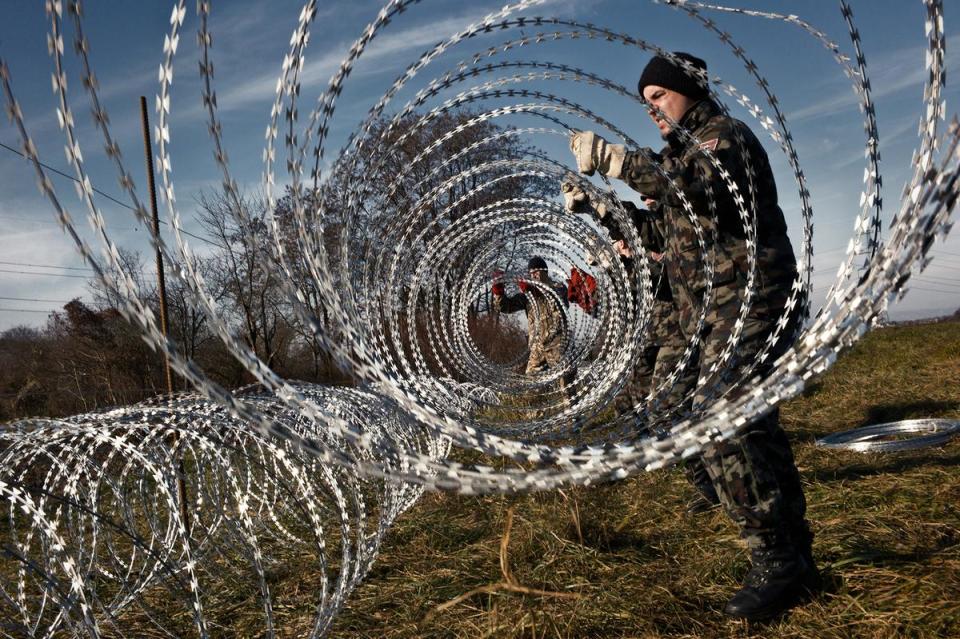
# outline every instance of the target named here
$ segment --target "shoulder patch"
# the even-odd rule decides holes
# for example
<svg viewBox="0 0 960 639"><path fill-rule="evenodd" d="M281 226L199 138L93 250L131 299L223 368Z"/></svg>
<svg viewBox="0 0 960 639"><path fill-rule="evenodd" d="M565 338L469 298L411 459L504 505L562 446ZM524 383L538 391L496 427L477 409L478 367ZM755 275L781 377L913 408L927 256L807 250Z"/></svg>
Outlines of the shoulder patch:
<svg viewBox="0 0 960 639"><path fill-rule="evenodd" d="M710 140L700 143L697 148L700 150L710 150L711 152L715 151L719 142L719 137L714 139Z"/></svg>

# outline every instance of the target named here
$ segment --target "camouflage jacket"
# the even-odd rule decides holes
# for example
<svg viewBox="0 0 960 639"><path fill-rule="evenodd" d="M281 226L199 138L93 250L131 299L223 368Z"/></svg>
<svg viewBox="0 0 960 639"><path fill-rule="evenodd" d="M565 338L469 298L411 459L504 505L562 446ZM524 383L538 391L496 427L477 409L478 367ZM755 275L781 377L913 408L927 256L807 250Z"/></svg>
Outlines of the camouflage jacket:
<svg viewBox="0 0 960 639"><path fill-rule="evenodd" d="M494 308L500 312L509 313L525 311L528 327L528 346L533 353L556 346L561 346L566 342L568 328L565 308L568 304L566 287L548 279L544 282L529 283L526 294L522 292L512 295L493 295ZM541 286L550 290L545 292Z"/></svg>
<svg viewBox="0 0 960 639"><path fill-rule="evenodd" d="M659 225L658 215L652 211L639 208L630 201L620 201L636 229L642 246L649 256L650 253L665 253L665 242L663 232ZM649 264L653 285L653 289L656 299L669 302L672 298L669 286L661 263L650 259ZM625 238L615 222L612 215L608 214L599 218L601 225L608 229L611 240L615 242ZM634 259L621 256L621 260L624 264L628 272L632 271Z"/></svg>
<svg viewBox="0 0 960 639"><path fill-rule="evenodd" d="M785 302L796 274L796 263L783 214L778 204L777 189L767 155L760 142L745 123L722 114L714 101L707 99L694 104L679 123L697 142L673 132L667 139L667 145L653 161L660 161L672 181L672 185L654 169L650 156L638 151L627 153L621 178L632 188L657 201L656 211L666 242L664 265L681 316L698 315L706 284L705 269L693 224L684 210L674 187L678 188L689 201L702 228L708 254L714 265L712 307L738 303L743 299L748 274L746 233L735 200L718 168L712 164L706 152L708 148L734 181L747 209L751 211L747 166L753 168L757 243L756 293L752 307L759 313L778 313ZM709 197L715 202L715 215L710 213ZM716 244L710 242L711 231L716 227ZM743 152L737 138L738 134L742 138Z"/></svg>

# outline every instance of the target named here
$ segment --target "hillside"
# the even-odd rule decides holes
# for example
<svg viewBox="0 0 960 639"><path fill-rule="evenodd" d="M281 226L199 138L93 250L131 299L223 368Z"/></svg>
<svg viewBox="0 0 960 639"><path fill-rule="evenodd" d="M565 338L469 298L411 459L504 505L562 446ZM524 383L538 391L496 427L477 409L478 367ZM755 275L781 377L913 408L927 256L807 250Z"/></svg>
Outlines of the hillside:
<svg viewBox="0 0 960 639"><path fill-rule="evenodd" d="M691 519L681 514L690 490L677 470L648 473L617 484L516 497L472 497L429 495L397 522L371 572L336 621L331 637L805 637L960 637L960 437L943 448L892 455L833 452L814 447L817 436L872 423L919 417L960 417L960 321L928 325L889 327L872 332L801 396L783 406L783 421L791 436L806 487L818 561L826 576L827 588L816 600L774 623L753 627L729 621L719 612L747 570L746 558L732 526L719 511ZM513 586L503 589L502 547ZM505 525L512 512L512 525L505 539Z"/></svg>

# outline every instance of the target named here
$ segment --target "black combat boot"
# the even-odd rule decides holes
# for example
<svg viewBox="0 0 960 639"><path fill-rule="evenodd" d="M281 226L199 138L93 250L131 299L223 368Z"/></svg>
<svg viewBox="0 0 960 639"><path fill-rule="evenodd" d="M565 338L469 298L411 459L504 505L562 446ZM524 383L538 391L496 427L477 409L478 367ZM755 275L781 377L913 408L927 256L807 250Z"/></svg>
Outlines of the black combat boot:
<svg viewBox="0 0 960 639"><path fill-rule="evenodd" d="M729 601L724 610L725 614L731 617L752 621L761 621L775 617L807 598L816 587L814 583L819 581L819 576L815 567L809 564L803 553L794 549L752 550L751 557L753 565L746 577L744 585Z"/></svg>
<svg viewBox="0 0 960 639"><path fill-rule="evenodd" d="M684 471L688 480L697 491L693 498L687 502L686 513L691 516L710 511L718 507L720 503L718 495L701 458L695 458L684 463Z"/></svg>
<svg viewBox="0 0 960 639"><path fill-rule="evenodd" d="M805 586L810 593L818 592L822 589L823 585L822 577L817 567L815 560L813 556L812 545L813 536L806 522L803 522L802 528L796 535L798 538L797 545L798 551L810 568Z"/></svg>

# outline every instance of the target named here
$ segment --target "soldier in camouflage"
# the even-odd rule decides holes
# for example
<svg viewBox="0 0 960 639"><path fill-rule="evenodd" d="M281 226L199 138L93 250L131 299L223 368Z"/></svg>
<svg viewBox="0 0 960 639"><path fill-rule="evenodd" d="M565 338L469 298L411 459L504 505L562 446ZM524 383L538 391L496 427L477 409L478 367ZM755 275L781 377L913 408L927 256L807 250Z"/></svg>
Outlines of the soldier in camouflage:
<svg viewBox="0 0 960 639"><path fill-rule="evenodd" d="M756 361L783 316L796 274L796 263L766 152L746 124L723 114L706 89L706 62L688 54L678 53L671 57L655 56L644 69L638 87L653 120L667 144L658 154L649 149L628 150L588 131L575 133L570 142L580 171L590 176L596 171L622 180L654 203L666 244L664 265L683 333L688 340L696 339L697 323L702 314L700 378L692 409L702 410L712 398L733 389L749 366L755 378L769 373L771 363L789 348L794 331L786 328L762 361ZM779 615L818 586L819 577L812 555L812 535L805 518L805 500L790 446L775 410L744 427L735 437L704 450L705 467L729 516L737 523L751 553L752 567L741 590L726 604L726 614L754 621ZM745 207L755 228L756 260L754 294L734 357L723 365L721 355L735 327L747 294L749 237L740 212ZM712 287L707 300L708 276L707 263L713 263ZM685 212L684 199L691 205L696 222ZM723 173L727 173L737 189L729 189ZM697 232L698 223L703 232L702 245ZM715 157L723 171L710 160Z"/></svg>
<svg viewBox="0 0 960 639"><path fill-rule="evenodd" d="M492 288L494 309L499 312L510 313L524 311L527 317L529 354L525 372L529 375L542 372L561 364L568 341L568 326L565 308L568 303L566 287L550 279L545 261L537 255L528 261L529 281L519 281L520 292L514 295L507 295L503 283L496 280ZM561 390L566 390L575 375L575 370L570 369L561 380Z"/></svg>
<svg viewBox="0 0 960 639"><path fill-rule="evenodd" d="M677 367L685 351L686 341L679 325L679 317L663 267L665 247L664 234L660 227L662 216L658 214L656 202L646 198L647 209L642 209L629 201L619 201L637 232L643 249L647 255L653 286L653 294L646 345L636 362L624 387L614 400L614 410L619 415L630 414L647 400L651 390L656 390ZM632 272L634 265L633 254L623 235L602 201L593 203L583 189L572 181L565 181L561 185L566 210L573 213L593 213L608 231L612 242L627 272ZM688 460L683 464L686 477L696 490L686 509L688 514L695 515L711 510L719 505L719 499L701 458ZM657 401L656 413L666 413L679 408L696 384L698 375L697 356L696 352L676 380Z"/></svg>

